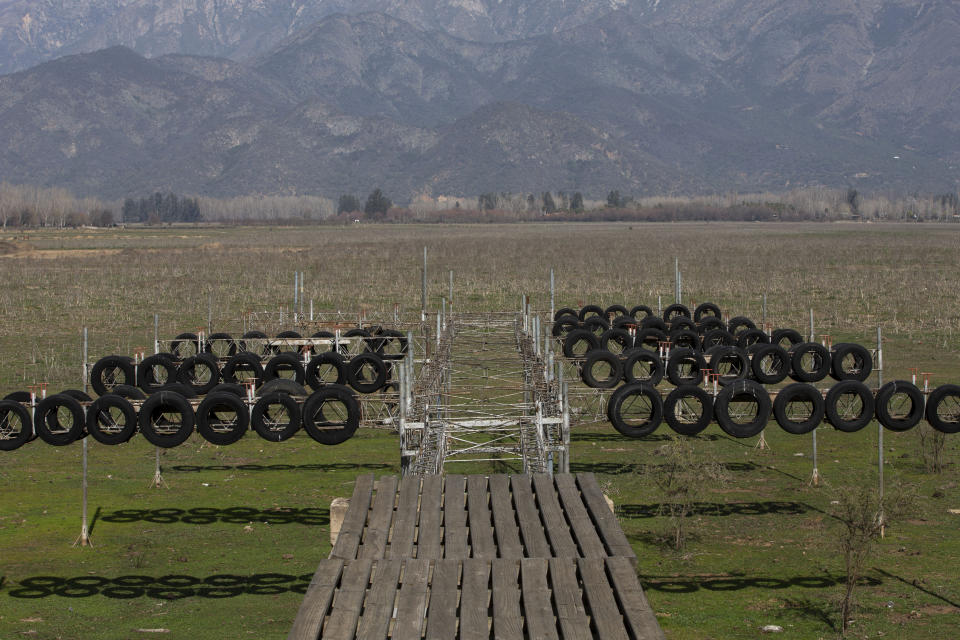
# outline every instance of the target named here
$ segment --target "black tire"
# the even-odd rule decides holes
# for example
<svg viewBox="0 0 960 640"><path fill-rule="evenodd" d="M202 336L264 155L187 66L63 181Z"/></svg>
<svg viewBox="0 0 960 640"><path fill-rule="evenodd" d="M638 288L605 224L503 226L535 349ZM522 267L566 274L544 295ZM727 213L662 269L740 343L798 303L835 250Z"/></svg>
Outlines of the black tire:
<svg viewBox="0 0 960 640"><path fill-rule="evenodd" d="M327 445L337 445L352 437L359 426L361 411L359 403L349 388L339 385L328 385L314 393L305 401L303 409L303 427L316 442Z"/></svg>
<svg viewBox="0 0 960 640"><path fill-rule="evenodd" d="M365 329L358 328L354 328L347 331L341 335L345 338L361 338L360 344L362 345L362 348L353 347L351 346L342 350L346 352L355 353L359 353L376 350L371 348L371 344L374 342L371 332Z"/></svg>
<svg viewBox="0 0 960 640"><path fill-rule="evenodd" d="M588 304L581 308L578 313L578 316L581 321L585 321L589 317L599 316L603 319L604 309L597 305Z"/></svg>
<svg viewBox="0 0 960 640"><path fill-rule="evenodd" d="M702 346L699 335L693 330L684 328L671 331L669 336L669 340L672 344L674 348L688 348L696 351L700 351Z"/></svg>
<svg viewBox="0 0 960 640"><path fill-rule="evenodd" d="M745 351L739 347L722 345L710 349L706 352L710 359L708 365L712 372L719 376L718 383L725 386L748 378L751 371L751 362Z"/></svg>
<svg viewBox="0 0 960 640"><path fill-rule="evenodd" d="M406 334L397 330L384 329L379 333L379 343L375 351L386 360L400 360L407 356L409 349L408 339Z"/></svg>
<svg viewBox="0 0 960 640"><path fill-rule="evenodd" d="M206 339L204 347L204 352L208 353L219 359L225 359L237 354L237 343L230 334L221 332L211 334Z"/></svg>
<svg viewBox="0 0 960 640"><path fill-rule="evenodd" d="M355 356L347 362L345 374L349 385L358 392L366 394L373 393L381 389L386 383L388 372L386 364L380 356L371 352L365 352Z"/></svg>
<svg viewBox="0 0 960 640"><path fill-rule="evenodd" d="M892 431L902 432L913 428L924 416L924 397L922 392L912 383L905 381L894 381L881 386L876 395L876 416L879 422L886 428ZM910 404L909 410L905 411L893 401L899 396L905 396Z"/></svg>
<svg viewBox="0 0 960 640"><path fill-rule="evenodd" d="M649 306L640 304L633 307L629 310L628 315L637 319L637 320L641 320L646 317L649 317L654 315L652 310Z"/></svg>
<svg viewBox="0 0 960 640"><path fill-rule="evenodd" d="M952 434L960 432L960 385L947 384L936 388L928 397L925 412L928 423L936 430L946 434Z"/></svg>
<svg viewBox="0 0 960 640"><path fill-rule="evenodd" d="M163 448L171 448L184 443L190 436L194 429L195 421L195 415L193 409L187 399L181 394L170 391L160 391L147 399L142 405L138 414L138 425L141 435L150 443ZM169 420L168 416L179 416L179 419Z"/></svg>
<svg viewBox="0 0 960 640"><path fill-rule="evenodd" d="M773 413L778 424L784 431L796 435L806 434L815 429L823 421L825 413L825 403L822 393L811 385L803 383L793 383L778 391L773 404ZM804 413L799 420L792 406L797 403L802 403L809 406L809 411Z"/></svg>
<svg viewBox="0 0 960 640"><path fill-rule="evenodd" d="M666 375L670 382L676 386L681 386L691 384L695 385L703 382L704 372L707 366L702 354L689 349L672 349L666 363L665 370Z"/></svg>
<svg viewBox="0 0 960 640"><path fill-rule="evenodd" d="M820 343L809 342L795 345L788 351L791 361L791 372L790 377L796 381L812 383L822 380L828 375L831 365L830 352Z"/></svg>
<svg viewBox="0 0 960 640"><path fill-rule="evenodd" d="M641 329L653 328L658 329L666 333L669 329L668 324L658 317L653 315L643 318L640 322L640 327Z"/></svg>
<svg viewBox="0 0 960 640"><path fill-rule="evenodd" d="M8 394L2 399L6 401L11 401L19 403L31 403L31 393L27 391L16 391Z"/></svg>
<svg viewBox="0 0 960 640"><path fill-rule="evenodd" d="M771 334L770 343L780 345L784 350L788 350L794 345L799 344L804 342L803 336L797 330L786 328L780 328L774 330Z"/></svg>
<svg viewBox="0 0 960 640"><path fill-rule="evenodd" d="M269 337L266 333L256 330L250 330L243 334L241 340L238 344L238 355L241 353L250 353L259 356L263 356L270 355L273 351L268 343Z"/></svg>
<svg viewBox="0 0 960 640"><path fill-rule="evenodd" d="M112 389L112 394L131 400L145 400L147 396L141 389L130 385L117 385ZM162 390L161 386L157 391Z"/></svg>
<svg viewBox="0 0 960 640"><path fill-rule="evenodd" d="M611 328L620 328L624 329L635 328L639 326L639 321L628 315L615 318L611 323Z"/></svg>
<svg viewBox="0 0 960 640"><path fill-rule="evenodd" d="M159 392L166 392L178 394L188 399L196 398L198 394L191 385L178 382L175 382L164 385L159 388Z"/></svg>
<svg viewBox="0 0 960 640"><path fill-rule="evenodd" d="M608 389L616 387L621 380L623 373L623 369L620 359L617 355L605 350L599 349L589 353L581 368L581 379L589 388ZM601 377L597 374L606 370L606 375Z"/></svg>
<svg viewBox="0 0 960 640"><path fill-rule="evenodd" d="M738 346L742 349L746 349L756 344L766 344L770 342L769 336L760 329L747 329L740 332L736 337Z"/></svg>
<svg viewBox="0 0 960 640"><path fill-rule="evenodd" d="M118 384L134 385L136 380L136 373L133 359L127 356L111 355L100 359L93 365L90 375L90 383L97 395L106 395Z"/></svg>
<svg viewBox="0 0 960 640"><path fill-rule="evenodd" d="M118 445L128 442L136 432L138 419L137 411L127 399L119 395L109 394L96 399L88 409L86 417L86 430L97 441L106 445Z"/></svg>
<svg viewBox="0 0 960 640"><path fill-rule="evenodd" d="M720 329L726 331L727 325L721 318L714 316L707 316L697 324L697 328L698 332L701 336L705 336L710 330Z"/></svg>
<svg viewBox="0 0 960 640"><path fill-rule="evenodd" d="M84 403L88 403L92 401L92 399L88 394L81 390L75 389L67 389L58 393L69 396L75 399L79 402Z"/></svg>
<svg viewBox="0 0 960 640"><path fill-rule="evenodd" d="M608 319L619 317L628 316L629 312L627 308L623 305L618 304L614 304L607 307L604 311L603 317Z"/></svg>
<svg viewBox="0 0 960 640"><path fill-rule="evenodd" d="M634 339L627 330L618 328L613 328L604 332L600 337L600 349L608 351L615 354L621 354L633 348Z"/></svg>
<svg viewBox="0 0 960 640"><path fill-rule="evenodd" d="M636 383L644 383L654 387L662 381L664 374L664 365L658 354L644 349L635 349L628 353L626 358L623 362L623 371L624 381L629 384Z"/></svg>
<svg viewBox="0 0 960 640"><path fill-rule="evenodd" d="M754 322L748 318L743 316L737 316L729 320L727 327L729 332L735 336L738 336L741 331L748 329L755 329L757 328Z"/></svg>
<svg viewBox="0 0 960 640"><path fill-rule="evenodd" d="M305 380L305 371L301 358L296 354L288 352L283 352L270 359L264 368L263 375L264 382L268 382L276 379L292 379L302 386ZM288 375L283 375L292 373L292 378Z"/></svg>
<svg viewBox="0 0 960 640"><path fill-rule="evenodd" d="M177 371L176 381L188 386L198 395L203 395L207 393L220 382L220 369L216 359L212 354L203 353L188 358L182 362Z"/></svg>
<svg viewBox="0 0 960 640"><path fill-rule="evenodd" d="M855 380L863 382L868 379L872 371L873 361L870 352L861 345L853 343L840 343L834 345L831 360L831 376L836 380Z"/></svg>
<svg viewBox="0 0 960 640"><path fill-rule="evenodd" d="M718 394L715 400L714 407L715 417L722 430L729 435L738 438L745 438L757 435L764 429L769 420L771 412L771 403L768 392L759 384L750 380L741 380L723 388ZM730 408L731 402L743 400L756 404L756 409L752 412L752 417L745 421L738 416L731 415Z"/></svg>
<svg viewBox="0 0 960 640"><path fill-rule="evenodd" d="M56 394L45 398L38 403L34 412L34 431L46 443L56 446L64 446L72 443L84 435L85 421L84 409L78 400L68 395ZM63 417L67 418L66 422L61 422L61 409L64 413Z"/></svg>
<svg viewBox="0 0 960 640"><path fill-rule="evenodd" d="M700 386L692 385L683 385L672 390L665 399L663 409L664 419L669 427L675 432L681 435L690 436L696 435L703 431L713 420L713 396Z"/></svg>
<svg viewBox="0 0 960 640"><path fill-rule="evenodd" d="M220 392L207 395L196 409L196 421L198 433L207 441L216 445L229 445L234 443L244 436L249 427L250 418L247 406L241 397L229 392Z"/></svg>
<svg viewBox="0 0 960 640"><path fill-rule="evenodd" d="M342 385L346 383L345 362L342 356L335 352L322 352L312 358L305 369L305 381L312 389L316 390L329 384L338 384ZM335 373L335 379L331 379L330 373Z"/></svg>
<svg viewBox="0 0 960 640"><path fill-rule="evenodd" d="M706 332L701 342L703 349L708 349L715 346L736 346L736 338L728 330L721 328L717 328Z"/></svg>
<svg viewBox="0 0 960 640"><path fill-rule="evenodd" d="M610 329L610 325L607 320L599 316L590 316L582 322L583 329L591 331L599 337L601 335L606 331Z"/></svg>
<svg viewBox="0 0 960 640"><path fill-rule="evenodd" d="M33 439L34 431L29 410L17 400L5 399L0 402L0 451L12 451L17 449Z"/></svg>
<svg viewBox="0 0 960 640"><path fill-rule="evenodd" d="M573 359L585 357L588 352L600 348L599 339L597 335L590 331L585 329L578 329L568 333L564 339L563 344L563 352L565 357Z"/></svg>
<svg viewBox="0 0 960 640"><path fill-rule="evenodd" d="M751 369L754 378L762 384L772 385L782 382L788 375L791 368L789 355L779 344L762 344L757 346L752 350Z"/></svg>
<svg viewBox="0 0 960 640"><path fill-rule="evenodd" d="M279 392L295 397L307 397L309 393L304 386L291 379L283 378L277 378L266 382L256 390L256 396L260 397Z"/></svg>
<svg viewBox="0 0 960 640"><path fill-rule="evenodd" d="M640 347L655 352L659 351L661 342L666 342L670 339L665 332L656 328L645 328L637 332L634 342L635 347Z"/></svg>
<svg viewBox="0 0 960 640"><path fill-rule="evenodd" d="M264 378L264 370L260 357L250 352L241 352L230 358L221 371L221 378L225 383L240 384L247 380L253 379L255 385L261 384Z"/></svg>
<svg viewBox="0 0 960 640"><path fill-rule="evenodd" d="M719 320L722 315L719 306L711 302L705 302L696 306L693 315L693 320L698 324L702 323L705 318L714 317Z"/></svg>
<svg viewBox="0 0 960 640"><path fill-rule="evenodd" d="M220 383L210 390L209 394L225 392L227 393L231 393L242 398L247 398L247 389L242 385L234 383Z"/></svg>
<svg viewBox="0 0 960 640"><path fill-rule="evenodd" d="M324 330L316 332L309 337L318 340L322 339L332 341L328 344L319 344L311 345L310 352L312 354L328 351L333 351L335 346L333 340L336 338L335 333ZM329 347L325 349L322 347Z"/></svg>
<svg viewBox="0 0 960 640"><path fill-rule="evenodd" d="M561 317L569 315L579 318L577 310L566 307L562 307L564 308L557 309L554 314L554 321L558 321Z"/></svg>
<svg viewBox="0 0 960 640"><path fill-rule="evenodd" d="M875 413L875 399L870 389L863 382L852 380L838 382L828 390L825 400L825 413L827 421L837 430L844 432L855 432L865 428L873 418Z"/></svg>
<svg viewBox="0 0 960 640"><path fill-rule="evenodd" d="M624 385L612 393L608 403L607 412L608 419L617 431L626 437L637 438L644 437L653 433L661 423L663 415L663 404L659 392L651 386L641 383Z"/></svg>
<svg viewBox="0 0 960 640"><path fill-rule="evenodd" d="M697 332L697 324L687 317L680 315L675 315L670 321L669 326L670 332L673 332L684 329L689 330L695 333Z"/></svg>
<svg viewBox="0 0 960 640"><path fill-rule="evenodd" d="M176 336L170 345L170 351L177 360L184 360L200 352L198 341L198 335L190 332L185 332Z"/></svg>
<svg viewBox="0 0 960 640"><path fill-rule="evenodd" d="M138 366L137 384L146 394L152 394L164 385L177 380L177 364L172 354L164 353L159 353L146 357Z"/></svg>
<svg viewBox="0 0 960 640"><path fill-rule="evenodd" d="M669 305L663 310L662 317L663 321L669 325L669 324L675 316L683 316L690 319L692 315L689 308L682 304L675 303L670 305Z"/></svg>
<svg viewBox="0 0 960 640"><path fill-rule="evenodd" d="M299 345L278 344L273 346L273 353L288 353L299 354L303 348ZM279 333L275 336L275 340L301 340L302 336L299 332L291 330L287 330Z"/></svg>
<svg viewBox="0 0 960 640"><path fill-rule="evenodd" d="M300 405L289 394L280 392L273 392L260 397L251 409L250 422L253 428L261 438L273 442L285 441L292 437L300 427L301 417ZM279 410L271 407L279 407Z"/></svg>
<svg viewBox="0 0 960 640"><path fill-rule="evenodd" d="M553 323L551 330L551 334L555 337L563 337L571 331L578 329L581 325L578 317L573 315L569 315L565 316L562 316Z"/></svg>

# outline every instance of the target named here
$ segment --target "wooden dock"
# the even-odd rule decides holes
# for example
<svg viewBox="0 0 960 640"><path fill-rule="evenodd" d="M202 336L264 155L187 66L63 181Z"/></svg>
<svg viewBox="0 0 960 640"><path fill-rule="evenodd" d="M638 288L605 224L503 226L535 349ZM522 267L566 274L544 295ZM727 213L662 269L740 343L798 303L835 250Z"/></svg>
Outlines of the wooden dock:
<svg viewBox="0 0 960 640"><path fill-rule="evenodd" d="M664 638L636 577L636 557L592 474L508 475L385 476L375 483L372 475L358 476L342 528L329 558L321 562L312 580L288 638L298 640L324 638L376 638L411 639L522 638L660 640Z"/></svg>

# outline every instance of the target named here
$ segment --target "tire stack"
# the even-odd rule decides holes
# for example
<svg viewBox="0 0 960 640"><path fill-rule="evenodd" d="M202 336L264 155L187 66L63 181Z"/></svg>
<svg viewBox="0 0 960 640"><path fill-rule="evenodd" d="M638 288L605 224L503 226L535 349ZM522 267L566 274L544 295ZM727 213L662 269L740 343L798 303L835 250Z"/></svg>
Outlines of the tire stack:
<svg viewBox="0 0 960 640"><path fill-rule="evenodd" d="M914 427L924 416L933 427L945 433L960 432L960 387L945 384L929 394L929 398L912 383L904 381L889 382L874 393L865 383L874 368L871 351L856 343L837 343L829 348L815 342L805 342L798 331L785 328L766 333L745 315L723 320L719 306L708 302L698 305L693 312L682 304L669 305L660 316L643 304L632 307L588 305L576 310L567 307L556 312L551 334L561 342L564 356L577 363L583 383L591 388L614 389L607 406L608 419L620 433L634 438L651 434L665 420L676 433L695 436L714 420L728 434L742 439L760 434L772 415L783 430L793 434L809 433L825 420L841 432L859 431L875 417L889 430L904 431ZM813 385L829 377L837 381L826 391ZM788 377L794 382L779 387ZM664 379L672 385L660 387Z"/></svg>
<svg viewBox="0 0 960 640"><path fill-rule="evenodd" d="M344 337L363 339L364 352L349 357L343 344L334 339L332 351L321 351L335 334L320 331L305 342L297 332L285 331L272 340L261 332L249 331L238 342L227 334L211 334L205 341L190 333L179 334L171 343L171 352L151 355L137 363L131 357L114 355L99 359L90 370L90 384L98 396L95 400L80 390L69 390L39 399L26 392L15 392L0 401L0 450L14 450L38 437L49 444L61 447L89 435L102 444L115 445L127 442L138 432L151 443L166 448L182 445L195 430L207 441L221 446L237 442L251 427L262 438L272 441L286 441L302 427L315 441L333 446L349 439L359 426L361 409L354 392L373 393L395 387L391 379L392 361L403 358L407 348L406 336L397 331L353 329L343 333Z"/></svg>

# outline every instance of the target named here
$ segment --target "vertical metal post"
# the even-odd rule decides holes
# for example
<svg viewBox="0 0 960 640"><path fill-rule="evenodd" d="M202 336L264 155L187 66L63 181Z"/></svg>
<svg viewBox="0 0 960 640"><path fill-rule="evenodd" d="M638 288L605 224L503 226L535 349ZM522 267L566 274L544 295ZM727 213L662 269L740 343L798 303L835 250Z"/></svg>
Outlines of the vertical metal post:
<svg viewBox="0 0 960 640"><path fill-rule="evenodd" d="M675 256L675 301L679 303L680 294L679 269L679 258Z"/></svg>
<svg viewBox="0 0 960 640"><path fill-rule="evenodd" d="M814 342L815 335L813 310L814 309L810 308L809 313L809 341Z"/></svg>
<svg viewBox="0 0 960 640"><path fill-rule="evenodd" d="M300 305L299 309L301 318L303 314L303 301L304 295L303 297L304 289L304 272L300 272Z"/></svg>
<svg viewBox="0 0 960 640"><path fill-rule="evenodd" d="M663 314L662 313L662 296L658 294L658 316Z"/></svg>
<svg viewBox="0 0 960 640"><path fill-rule="evenodd" d="M562 413L562 425L561 434L564 453L561 463L560 473L569 473L570 467L570 418L568 396L568 386L566 382L561 383Z"/></svg>
<svg viewBox="0 0 960 640"><path fill-rule="evenodd" d="M555 312L555 277L554 270L551 266L550 273L550 316L549 320L552 321L554 320Z"/></svg>
<svg viewBox="0 0 960 640"><path fill-rule="evenodd" d="M677 303L682 305L682 274L678 269L677 274Z"/></svg>
<svg viewBox="0 0 960 640"><path fill-rule="evenodd" d="M89 536L88 529L88 520L87 516L88 510L88 459L87 438L82 439L82 478L81 482L82 496L82 513L81 532L79 538L75 541L74 546L78 545L83 546L92 546ZM88 329L84 326L83 333L82 357L84 393L88 391L88 377L87 368L88 358Z"/></svg>
<svg viewBox="0 0 960 640"><path fill-rule="evenodd" d="M454 298L453 295L453 288L454 274L453 270L449 270L449 299L452 306Z"/></svg>
<svg viewBox="0 0 960 640"><path fill-rule="evenodd" d="M294 292L293 311L296 315L298 301L299 287L299 272L295 271L294 286Z"/></svg>
<svg viewBox="0 0 960 640"><path fill-rule="evenodd" d="M159 318L158 314L154 314L154 354L159 353L159 339L158 328Z"/></svg>
<svg viewBox="0 0 960 640"><path fill-rule="evenodd" d="M314 320L314 316L313 299L311 298L309 306L309 313L310 313L309 317L311 322Z"/></svg>
<svg viewBox="0 0 960 640"><path fill-rule="evenodd" d="M762 322L765 326L767 319L767 294L764 290L762 301Z"/></svg>
<svg viewBox="0 0 960 640"><path fill-rule="evenodd" d="M878 486L880 510L878 518L881 528L881 537L883 537L885 532L885 518L883 509L884 487L884 475L883 471L884 459L884 445L883 436L884 428L878 421ZM877 327L877 362L878 388L883 385L882 335L881 327Z"/></svg>
<svg viewBox="0 0 960 640"><path fill-rule="evenodd" d="M818 486L820 481L820 475L818 469L817 437L817 430L816 428L812 431L813 455L813 469L810 483L814 486Z"/></svg>
<svg viewBox="0 0 960 640"><path fill-rule="evenodd" d="M207 329L208 335L213 333L212 322L212 292L208 292L208 318Z"/></svg>
<svg viewBox="0 0 960 640"><path fill-rule="evenodd" d="M422 283L421 302L421 322L426 322L427 294L427 248L424 246L423 253Z"/></svg>

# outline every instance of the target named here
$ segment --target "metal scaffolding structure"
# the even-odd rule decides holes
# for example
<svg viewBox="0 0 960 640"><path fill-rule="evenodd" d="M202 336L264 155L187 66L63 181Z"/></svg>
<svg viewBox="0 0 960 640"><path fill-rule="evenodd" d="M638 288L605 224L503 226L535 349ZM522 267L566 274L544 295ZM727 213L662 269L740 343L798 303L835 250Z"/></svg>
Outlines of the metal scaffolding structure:
<svg viewBox="0 0 960 640"><path fill-rule="evenodd" d="M548 341L540 339L538 319L525 311L521 313L499 313L443 314L439 316L436 348L414 379L409 376L410 366L401 378L401 398L400 440L404 472L421 475L440 472L453 463L495 461L519 463L525 473L553 472L555 463L563 473L569 468L569 418L565 408L564 384L552 372L553 356L548 350Z"/></svg>

